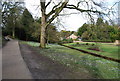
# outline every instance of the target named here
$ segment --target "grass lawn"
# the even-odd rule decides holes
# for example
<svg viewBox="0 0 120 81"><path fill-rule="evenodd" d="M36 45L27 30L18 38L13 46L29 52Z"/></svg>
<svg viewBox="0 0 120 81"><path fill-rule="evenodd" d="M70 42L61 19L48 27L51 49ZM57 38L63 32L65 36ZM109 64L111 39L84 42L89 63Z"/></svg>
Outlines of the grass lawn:
<svg viewBox="0 0 120 81"><path fill-rule="evenodd" d="M95 53L109 57L116 58L116 59L120 59L119 57L120 55L118 55L119 53L118 54L118 50L120 47L118 46L116 46L112 43L96 43L90 42L92 43L89 42L87 46L86 43L82 42L84 43L78 43L80 44L74 43L69 43L64 45L70 46L76 48L85 50L91 52ZM101 51L89 50L88 48L96 47L97 45ZM95 44L94 45L94 46L91 45Z"/></svg>
<svg viewBox="0 0 120 81"><path fill-rule="evenodd" d="M64 64L69 67L73 69L78 72L84 72L82 71L89 73L91 73L95 78L110 79L118 79L120 74L120 67L119 69L120 64L119 63L107 60L97 57L92 56L87 54L85 54L76 50L71 49L61 46L53 44L51 44L47 45L47 49L40 49L42 48L37 49L35 48L38 48L39 44L40 43L30 42L20 42L26 44L33 46L35 46L34 49L42 54L54 60L58 61L63 64ZM104 49L104 44L102 44L103 46Z"/></svg>

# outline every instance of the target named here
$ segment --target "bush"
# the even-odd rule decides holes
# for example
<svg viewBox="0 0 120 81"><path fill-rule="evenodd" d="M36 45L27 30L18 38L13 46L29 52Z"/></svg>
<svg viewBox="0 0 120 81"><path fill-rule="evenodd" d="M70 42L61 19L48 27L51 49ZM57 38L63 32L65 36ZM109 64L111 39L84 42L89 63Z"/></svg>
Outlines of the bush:
<svg viewBox="0 0 120 81"><path fill-rule="evenodd" d="M89 43L86 43L86 45L89 45Z"/></svg>
<svg viewBox="0 0 120 81"><path fill-rule="evenodd" d="M73 39L73 41L79 41L79 39Z"/></svg>
<svg viewBox="0 0 120 81"><path fill-rule="evenodd" d="M76 45L79 45L81 43L77 42Z"/></svg>
<svg viewBox="0 0 120 81"><path fill-rule="evenodd" d="M73 43L73 40L71 39L64 39L60 42L58 43Z"/></svg>
<svg viewBox="0 0 120 81"><path fill-rule="evenodd" d="M98 40L82 40L85 42L104 42L108 43L109 42L114 42L111 40L102 40L96 39Z"/></svg>

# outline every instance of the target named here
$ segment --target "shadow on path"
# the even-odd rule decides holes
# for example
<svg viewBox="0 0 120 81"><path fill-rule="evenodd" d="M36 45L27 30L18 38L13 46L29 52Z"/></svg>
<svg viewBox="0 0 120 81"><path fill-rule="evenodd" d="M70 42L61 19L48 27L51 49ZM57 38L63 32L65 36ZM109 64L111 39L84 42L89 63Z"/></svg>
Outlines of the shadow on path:
<svg viewBox="0 0 120 81"><path fill-rule="evenodd" d="M60 62L54 61L51 59L37 52L33 49L34 48L25 44L20 44L20 47L22 55L27 65L31 72L34 79L88 79L92 78L89 74L85 74L81 72L81 73L74 72L68 67L64 65L59 63Z"/></svg>

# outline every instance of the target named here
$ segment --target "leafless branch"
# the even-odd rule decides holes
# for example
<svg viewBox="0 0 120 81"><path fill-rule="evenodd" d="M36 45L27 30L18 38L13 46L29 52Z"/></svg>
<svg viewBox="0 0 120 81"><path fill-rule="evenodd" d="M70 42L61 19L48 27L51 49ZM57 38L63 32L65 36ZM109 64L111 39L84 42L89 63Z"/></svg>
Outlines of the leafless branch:
<svg viewBox="0 0 120 81"><path fill-rule="evenodd" d="M35 10L36 10L40 7L39 4Z"/></svg>
<svg viewBox="0 0 120 81"><path fill-rule="evenodd" d="M57 16L57 22L56 23L61 26L64 30L66 30L65 26L61 23L61 18L60 20Z"/></svg>
<svg viewBox="0 0 120 81"><path fill-rule="evenodd" d="M77 11L84 12L90 12L102 14L106 14L100 11L94 10L89 9L91 10L87 10L81 9L74 5L67 5L65 8L79 10Z"/></svg>
<svg viewBox="0 0 120 81"><path fill-rule="evenodd" d="M89 16L92 23L94 24L94 19L92 15L88 12L87 11L88 16Z"/></svg>
<svg viewBox="0 0 120 81"><path fill-rule="evenodd" d="M50 4L52 1L53 0L50 0L45 7L47 8Z"/></svg>
<svg viewBox="0 0 120 81"><path fill-rule="evenodd" d="M80 3L85 2L87 2L85 0L84 1L80 1L77 3L77 7L79 7Z"/></svg>
<svg viewBox="0 0 120 81"><path fill-rule="evenodd" d="M108 15L110 12L116 4L118 4L120 1L119 1L115 3L114 3L110 9L109 8Z"/></svg>
<svg viewBox="0 0 120 81"><path fill-rule="evenodd" d="M54 14L57 9L57 7L63 2L60 2L52 8L51 13L50 11L47 15L47 18L51 16L53 14Z"/></svg>
<svg viewBox="0 0 120 81"><path fill-rule="evenodd" d="M56 18L66 5L67 5L68 1L64 2L63 2L61 6L55 9L55 14L51 17L53 18L49 19L48 23L47 21L47 26Z"/></svg>
<svg viewBox="0 0 120 81"><path fill-rule="evenodd" d="M94 5L101 7L102 5L100 3L96 3L94 0L90 0L92 1Z"/></svg>
<svg viewBox="0 0 120 81"><path fill-rule="evenodd" d="M63 16L75 14L79 14L79 12L77 13L73 13L63 14L59 14L59 16Z"/></svg>

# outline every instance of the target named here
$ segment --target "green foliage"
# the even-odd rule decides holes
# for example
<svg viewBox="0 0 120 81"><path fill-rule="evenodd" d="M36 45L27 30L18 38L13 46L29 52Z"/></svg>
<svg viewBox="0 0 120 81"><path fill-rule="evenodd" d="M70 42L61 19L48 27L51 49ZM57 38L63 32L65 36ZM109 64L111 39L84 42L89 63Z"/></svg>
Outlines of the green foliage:
<svg viewBox="0 0 120 81"><path fill-rule="evenodd" d="M114 42L112 40L106 39L106 40L94 39L93 40L91 39L87 40L84 40L84 42L107 42L105 43Z"/></svg>
<svg viewBox="0 0 120 81"><path fill-rule="evenodd" d="M56 28L57 27L51 24L50 27L49 25L46 31L47 35L47 44L48 42L51 43L58 43L60 40L60 35Z"/></svg>
<svg viewBox="0 0 120 81"><path fill-rule="evenodd" d="M81 36L86 30L87 32L87 27L89 27L89 25L85 23L86 24L82 24L84 25L78 29L77 34L79 36Z"/></svg>
<svg viewBox="0 0 120 81"><path fill-rule="evenodd" d="M119 40L120 40L120 31L118 27L119 26L114 26L114 28L110 27L110 37L112 41Z"/></svg>
<svg viewBox="0 0 120 81"><path fill-rule="evenodd" d="M73 43L73 40L71 39L64 39L63 38L62 43Z"/></svg>
<svg viewBox="0 0 120 81"><path fill-rule="evenodd" d="M104 42L112 42L116 40L120 40L120 34L118 29L120 28L116 25L108 25L110 24L106 21L104 22L102 18L98 18L96 24L85 24L87 23L83 24L83 26L78 29L78 36L80 36L81 37L83 41L89 41Z"/></svg>
<svg viewBox="0 0 120 81"><path fill-rule="evenodd" d="M22 28L23 28L25 32L25 36L26 40L32 39L31 38L31 33L33 32L33 28L34 20L30 12L26 9L25 9L22 16L21 20Z"/></svg>
<svg viewBox="0 0 120 81"><path fill-rule="evenodd" d="M3 6L2 13L2 20L3 26L2 24L3 33L2 31L3 35L9 35L13 36L13 39L16 35L15 36L16 30L18 26L19 20L22 14L23 10L23 8L22 3L16 2L3 2L2 5Z"/></svg>
<svg viewBox="0 0 120 81"><path fill-rule="evenodd" d="M100 26L104 24L104 23L102 18L98 18L96 24L98 26Z"/></svg>
<svg viewBox="0 0 120 81"><path fill-rule="evenodd" d="M82 35L83 36L81 36L83 40L88 40L89 38L89 34L86 30Z"/></svg>
<svg viewBox="0 0 120 81"><path fill-rule="evenodd" d="M26 9L25 9L22 16L22 20L21 20L23 25L26 27L31 27L29 26L33 24L32 22L34 22L34 20L30 12ZM30 24L30 23L31 23L32 24Z"/></svg>
<svg viewBox="0 0 120 81"><path fill-rule="evenodd" d="M60 33L61 37L64 39L65 39L72 34L76 32L72 31L61 30Z"/></svg>
<svg viewBox="0 0 120 81"><path fill-rule="evenodd" d="M33 41L39 41L41 33L40 32L41 30L40 23L36 21L33 23L33 28L31 29L33 29L31 33L31 37L36 40Z"/></svg>

